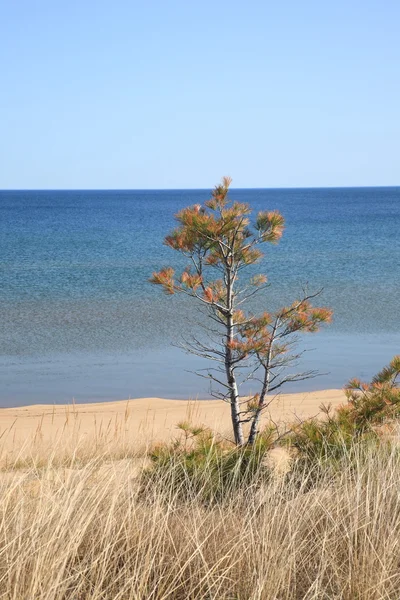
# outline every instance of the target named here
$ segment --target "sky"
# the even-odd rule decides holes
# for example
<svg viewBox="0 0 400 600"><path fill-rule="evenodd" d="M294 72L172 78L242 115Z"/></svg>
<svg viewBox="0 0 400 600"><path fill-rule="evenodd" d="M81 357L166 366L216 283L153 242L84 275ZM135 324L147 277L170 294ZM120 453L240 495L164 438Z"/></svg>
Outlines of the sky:
<svg viewBox="0 0 400 600"><path fill-rule="evenodd" d="M0 0L0 189L121 189L210 188L224 175L231 175L234 187L302 187L400 185L400 0L317 0L239 0L127 0Z"/></svg>

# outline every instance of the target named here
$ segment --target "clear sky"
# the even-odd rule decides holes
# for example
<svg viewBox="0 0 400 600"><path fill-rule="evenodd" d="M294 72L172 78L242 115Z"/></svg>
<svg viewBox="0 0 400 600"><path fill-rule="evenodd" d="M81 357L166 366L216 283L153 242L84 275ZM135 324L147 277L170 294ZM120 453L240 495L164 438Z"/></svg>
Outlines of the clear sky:
<svg viewBox="0 0 400 600"><path fill-rule="evenodd" d="M0 0L0 188L211 188L224 173L233 177L235 187L256 187L400 185L400 0L239 0L113 0Z"/></svg>

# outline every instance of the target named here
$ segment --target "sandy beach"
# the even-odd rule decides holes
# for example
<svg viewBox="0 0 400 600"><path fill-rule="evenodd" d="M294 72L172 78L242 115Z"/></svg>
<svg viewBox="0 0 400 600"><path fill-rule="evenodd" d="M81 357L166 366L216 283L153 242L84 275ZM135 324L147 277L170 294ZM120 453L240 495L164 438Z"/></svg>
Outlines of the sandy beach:
<svg viewBox="0 0 400 600"><path fill-rule="evenodd" d="M15 452L31 445L33 440L47 447L65 440L86 441L90 443L122 436L138 446L170 439L175 435L177 423L185 420L197 425L204 425L226 436L230 436L230 413L228 404L217 400L174 400L158 398L140 398L131 400L89 404L49 405L35 405L1 410L0 445L3 452ZM264 423L271 419L277 422L292 422L317 415L320 411L321 404L337 406L346 400L342 390L332 389L305 393L283 394L275 399L265 412L263 419Z"/></svg>

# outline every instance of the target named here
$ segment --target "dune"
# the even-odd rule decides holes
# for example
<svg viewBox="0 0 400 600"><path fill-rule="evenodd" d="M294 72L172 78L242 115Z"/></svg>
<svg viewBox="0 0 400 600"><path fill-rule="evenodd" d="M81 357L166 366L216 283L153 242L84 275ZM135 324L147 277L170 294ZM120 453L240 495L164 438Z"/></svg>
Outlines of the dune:
<svg viewBox="0 0 400 600"><path fill-rule="evenodd" d="M14 452L35 440L46 446L66 437L97 442L113 437L126 439L138 445L164 441L173 438L178 422L189 421L194 424L209 427L227 437L231 437L229 405L219 400L173 400L153 397L98 403L58 405L35 405L1 409L0 442L3 453ZM264 423L271 419L275 422L292 422L318 415L321 404L337 406L345 401L343 390L331 389L304 393L282 394L273 400L263 416Z"/></svg>

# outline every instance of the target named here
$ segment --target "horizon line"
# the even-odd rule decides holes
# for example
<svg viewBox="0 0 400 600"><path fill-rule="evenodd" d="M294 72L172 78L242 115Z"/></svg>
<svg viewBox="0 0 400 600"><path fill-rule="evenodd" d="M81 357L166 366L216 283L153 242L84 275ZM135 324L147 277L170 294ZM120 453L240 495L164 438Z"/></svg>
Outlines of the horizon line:
<svg viewBox="0 0 400 600"><path fill-rule="evenodd" d="M213 187L198 187L188 188L184 187L178 188L175 187L167 188L91 188L86 188L0 188L0 192L58 192L67 191L76 192L80 191L107 192L127 192L184 191L208 191L213 189ZM345 185L341 186L336 185L328 186L297 186L249 187L233 187L229 190L243 191L250 190L309 190L313 189L317 190L336 189L367 189L390 188L399 188L400 184L394 185Z"/></svg>

